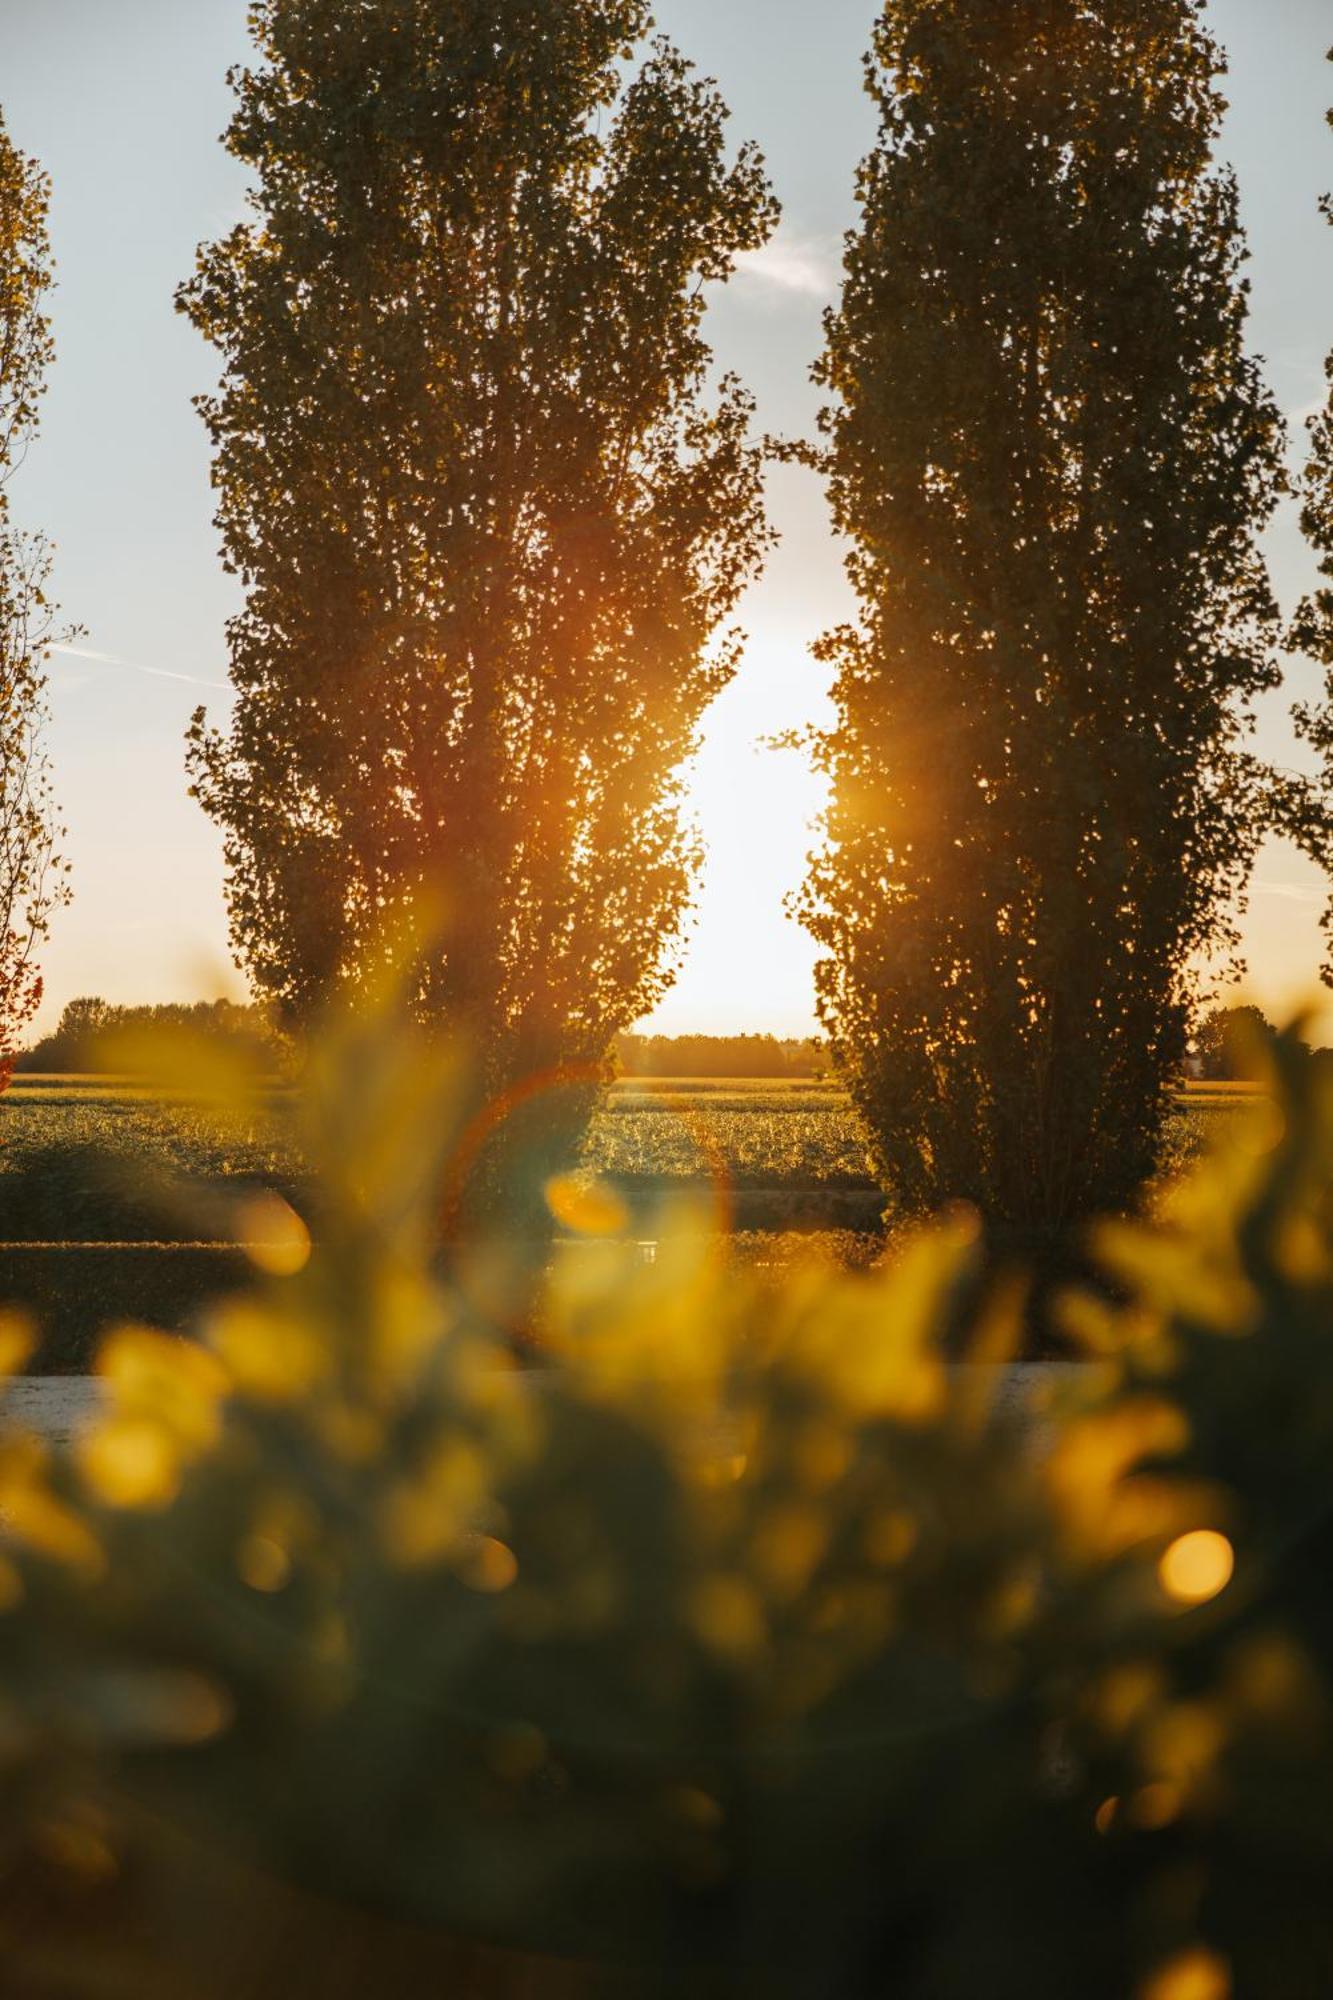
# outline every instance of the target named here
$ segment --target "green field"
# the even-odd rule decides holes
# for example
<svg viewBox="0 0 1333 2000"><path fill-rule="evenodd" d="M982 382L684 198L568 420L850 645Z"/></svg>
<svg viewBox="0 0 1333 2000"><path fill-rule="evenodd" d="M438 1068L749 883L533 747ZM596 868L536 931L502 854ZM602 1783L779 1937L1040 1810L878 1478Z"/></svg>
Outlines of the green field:
<svg viewBox="0 0 1333 2000"><path fill-rule="evenodd" d="M874 1184L865 1135L844 1092L828 1082L622 1081L614 1087L591 1129L586 1160L592 1169L632 1188L724 1178L738 1190L867 1190ZM0 1102L0 1240L15 1240L17 1181L45 1183L25 1193L22 1205L50 1218L52 1240L102 1235L80 1225L80 1212L91 1199L87 1178L96 1182L100 1201L118 1162L134 1175L216 1182L238 1178L285 1182L299 1178L300 1166L275 1129L222 1133L210 1119L124 1079L88 1077L22 1077ZM1182 1094L1167 1140L1172 1163L1189 1157L1249 1093L1223 1088L1193 1088ZM17 1234L32 1238L27 1221Z"/></svg>
<svg viewBox="0 0 1333 2000"><path fill-rule="evenodd" d="M90 1365L104 1327L128 1318L185 1331L209 1299L248 1281L246 1254L228 1246L244 1231L236 1198L257 1186L279 1188L303 1207L302 1166L281 1134L280 1099L266 1125L240 1133L126 1078L23 1077L0 1102L0 1302L29 1308L44 1333L36 1373L82 1372ZM864 1265L882 1255L884 1199L871 1174L865 1137L845 1093L829 1083L622 1081L611 1090L590 1132L586 1163L619 1187L631 1203L631 1227L646 1238L658 1234L660 1202L677 1189L706 1191L712 1228L730 1230L735 1255L772 1268L815 1247L846 1265ZM1168 1137L1171 1164L1184 1163L1235 1110L1243 1092L1195 1091L1182 1095Z"/></svg>

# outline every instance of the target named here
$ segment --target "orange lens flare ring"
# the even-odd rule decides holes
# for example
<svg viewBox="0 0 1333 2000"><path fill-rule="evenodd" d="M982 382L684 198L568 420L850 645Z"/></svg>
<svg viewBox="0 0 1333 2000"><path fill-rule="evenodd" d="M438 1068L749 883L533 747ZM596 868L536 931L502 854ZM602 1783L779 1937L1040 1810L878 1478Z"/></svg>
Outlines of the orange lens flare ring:
<svg viewBox="0 0 1333 2000"><path fill-rule="evenodd" d="M597 1063L555 1065L520 1079L485 1105L470 1121L447 1164L441 1203L442 1227L447 1238L457 1224L471 1175L486 1145L513 1115L546 1095L581 1086L602 1086L606 1071Z"/></svg>
<svg viewBox="0 0 1333 2000"><path fill-rule="evenodd" d="M577 1087L604 1087L606 1071L599 1063L557 1064L518 1080L482 1107L467 1125L446 1166L440 1209L443 1236L447 1241L455 1236L469 1183L484 1148L512 1116L549 1094ZM691 1104L678 1105L670 1101L670 1093L647 1093L656 1109L667 1110L682 1123L702 1158L710 1193L712 1233L725 1240L733 1231L736 1213L734 1180L726 1156L705 1112ZM463 1282L473 1305L478 1305L495 1329L526 1343L531 1332L521 1319L496 1310L494 1300L483 1301Z"/></svg>

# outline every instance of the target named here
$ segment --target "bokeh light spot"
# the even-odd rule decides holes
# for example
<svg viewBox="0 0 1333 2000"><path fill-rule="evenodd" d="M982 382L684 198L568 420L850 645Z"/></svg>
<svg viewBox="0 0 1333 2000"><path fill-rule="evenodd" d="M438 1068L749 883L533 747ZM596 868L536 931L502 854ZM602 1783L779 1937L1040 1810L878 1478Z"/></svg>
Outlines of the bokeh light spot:
<svg viewBox="0 0 1333 2000"><path fill-rule="evenodd" d="M238 1219L238 1232L250 1262L267 1276L288 1277L298 1275L309 1263L312 1252L310 1233L303 1220L279 1194L266 1190L243 1203Z"/></svg>
<svg viewBox="0 0 1333 2000"><path fill-rule="evenodd" d="M79 1443L78 1465L89 1488L104 1504L115 1509L151 1511L169 1506L179 1490L181 1467L180 1452L168 1431L150 1418L127 1416L106 1421Z"/></svg>
<svg viewBox="0 0 1333 2000"><path fill-rule="evenodd" d="M1186 1949L1157 1970L1140 1989L1139 2000L1229 2000L1233 1990L1229 1970L1225 1961L1206 1947L1199 1946Z"/></svg>
<svg viewBox="0 0 1333 2000"><path fill-rule="evenodd" d="M1147 1785L1135 1793L1129 1804L1128 1815L1136 1827L1143 1831L1159 1831L1173 1823L1179 1817L1184 1801L1184 1796L1179 1785L1166 1781L1161 1781Z"/></svg>
<svg viewBox="0 0 1333 2000"><path fill-rule="evenodd" d="M503 1542L491 1537L482 1537L470 1550L460 1573L464 1582L471 1588L482 1593L497 1595L509 1589L517 1579L519 1566L513 1551Z"/></svg>
<svg viewBox="0 0 1333 2000"><path fill-rule="evenodd" d="M291 1575L291 1560L287 1550L278 1542L268 1536L256 1534L244 1540L238 1552L237 1562L239 1574L248 1587L263 1594L276 1594L286 1587Z"/></svg>
<svg viewBox="0 0 1333 2000"><path fill-rule="evenodd" d="M1179 1537L1167 1548L1159 1563L1159 1577L1164 1591L1176 1602L1187 1605L1202 1604L1218 1596L1230 1583L1235 1567L1234 1549L1226 1536L1211 1530L1196 1530Z"/></svg>
<svg viewBox="0 0 1333 2000"><path fill-rule="evenodd" d="M6 1378L19 1372L31 1357L35 1346L35 1337L32 1323L25 1314L11 1310L0 1311L0 1379Z"/></svg>

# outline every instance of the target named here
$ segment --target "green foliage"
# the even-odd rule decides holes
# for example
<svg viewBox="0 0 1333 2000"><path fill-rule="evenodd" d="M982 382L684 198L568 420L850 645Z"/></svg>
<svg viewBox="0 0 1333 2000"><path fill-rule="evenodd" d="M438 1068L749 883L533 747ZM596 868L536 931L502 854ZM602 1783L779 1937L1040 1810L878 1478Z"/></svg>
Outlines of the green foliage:
<svg viewBox="0 0 1333 2000"><path fill-rule="evenodd" d="M834 523L848 537L862 623L827 636L839 722L818 747L834 796L801 913L826 953L818 973L821 1015L897 1202L917 1211L956 1197L1015 1227L1055 1232L1098 1207L1124 1206L1152 1170L1186 1045L1194 965L1233 940L1230 913L1265 827L1315 808L1300 787L1263 770L1245 746L1253 700L1279 678L1269 657L1277 616L1256 539L1282 485L1280 418L1243 346L1246 293L1235 181L1211 162L1222 113L1218 53L1194 0L1029 0L996 9L965 0L890 0L867 69L881 134L859 177L863 223L848 245L844 294L818 375L837 400L825 418Z"/></svg>
<svg viewBox="0 0 1333 2000"><path fill-rule="evenodd" d="M979 1291L980 1242L966 1219L926 1232L868 1279L813 1265L747 1271L682 1237L648 1270L611 1238L562 1263L533 1322L548 1370L515 1369L493 1268L462 1257L441 1273L424 1199L457 1146L468 1083L439 1048L352 1028L317 1053L300 1127L336 1226L311 1256L297 1231L267 1282L212 1312L202 1349L126 1328L103 1351L103 1412L67 1455L0 1432L4 1804L0 1816L0 1937L7 1992L230 1995L364 1994L367 1965L384 2000L443 1990L558 1996L602 1992L1084 2000L1308 2000L1329 1952L1327 1794L1332 1772L1327 1465L1333 1442L1333 1079L1286 1042L1276 1096L1175 1199L1162 1229L1116 1224L1098 1244L1122 1300L1069 1299L1067 1321L1097 1360L1033 1426L1004 1363L1022 1314L1013 1290ZM941 1343L962 1337L974 1366L946 1370Z"/></svg>
<svg viewBox="0 0 1333 2000"><path fill-rule="evenodd" d="M162 1218L177 1206L177 1184L169 1158L148 1144L141 1150L119 1133L109 1142L92 1135L84 1121L56 1120L57 1137L43 1144L40 1131L25 1133L21 1121L5 1116L6 1158L0 1181L0 1238L9 1243L154 1241L165 1234Z"/></svg>
<svg viewBox="0 0 1333 2000"><path fill-rule="evenodd" d="M262 992L299 1023L339 988L373 989L395 919L440 933L419 964L417 1011L472 1039L479 1106L555 1069L569 1086L544 1104L558 1157L586 1117L615 1035L649 1010L669 980L667 954L689 896L697 853L680 815L681 773L704 708L730 677L739 640L714 641L767 542L748 398L732 379L710 389L703 295L770 232L776 212L755 150L726 161L723 103L665 41L626 70L649 17L641 0L470 0L442 9L431 0L263 0L250 11L259 62L238 74L229 148L253 173L255 218L203 251L180 305L226 360L222 390L201 404L214 443L224 556L247 590L230 633L235 719L222 735L195 720L191 762L197 793L225 834L233 941Z"/></svg>
<svg viewBox="0 0 1333 2000"><path fill-rule="evenodd" d="M55 851L58 837L48 769L42 745L46 692L45 659L54 634L54 616L46 594L51 561L42 538L20 533L12 524L7 488L34 435L53 341L41 307L53 278L47 229L49 184L37 165L12 146L0 115L0 1088L7 1081L21 1037L41 1001L42 987L37 955L55 911L68 900L67 869Z"/></svg>

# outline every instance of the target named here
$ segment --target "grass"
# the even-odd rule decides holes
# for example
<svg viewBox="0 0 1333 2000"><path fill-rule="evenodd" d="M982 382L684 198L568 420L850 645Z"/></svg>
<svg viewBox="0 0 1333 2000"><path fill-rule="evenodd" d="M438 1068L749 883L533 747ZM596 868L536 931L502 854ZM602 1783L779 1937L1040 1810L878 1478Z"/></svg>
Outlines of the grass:
<svg viewBox="0 0 1333 2000"><path fill-rule="evenodd" d="M589 1163L612 1179L640 1183L653 1180L708 1178L720 1174L736 1187L861 1186L874 1182L865 1135L846 1097L831 1095L812 1101L806 1093L779 1094L758 1088L752 1092L713 1093L692 1098L681 1092L668 1103L648 1097L635 1101L616 1096L594 1121L589 1141Z"/></svg>
<svg viewBox="0 0 1333 2000"><path fill-rule="evenodd" d="M111 1078L23 1076L0 1100L0 1175L36 1152L67 1148L124 1156L183 1174L212 1178L235 1174L263 1176L286 1168L275 1133L257 1129L247 1134L221 1133L215 1122L187 1105L168 1102L156 1090L128 1079Z"/></svg>
<svg viewBox="0 0 1333 2000"><path fill-rule="evenodd" d="M589 1134L588 1165L633 1191L680 1182L724 1180L737 1190L870 1190L874 1184L865 1134L846 1095L835 1083L820 1080L622 1079L612 1089ZM47 1217L68 1209L61 1235L81 1240L107 1232L88 1228L79 1214L121 1169L161 1185L174 1178L210 1182L292 1182L300 1170L275 1128L223 1133L209 1119L126 1078L24 1075L0 1102L0 1241L43 1234L33 1226L33 1192L18 1204L18 1178L39 1183L37 1207ZM1245 1086L1192 1086L1182 1093L1168 1133L1168 1165L1183 1164L1251 1093ZM114 1235L125 1235L124 1213L116 1213Z"/></svg>

